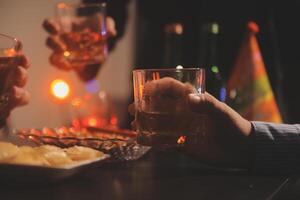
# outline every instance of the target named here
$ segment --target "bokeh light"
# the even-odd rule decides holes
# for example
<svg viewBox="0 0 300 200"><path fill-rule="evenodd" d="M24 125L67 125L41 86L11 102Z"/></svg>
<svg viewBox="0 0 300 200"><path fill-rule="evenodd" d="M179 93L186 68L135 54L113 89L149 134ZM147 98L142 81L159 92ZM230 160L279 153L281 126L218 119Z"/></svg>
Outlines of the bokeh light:
<svg viewBox="0 0 300 200"><path fill-rule="evenodd" d="M65 81L60 79L57 79L51 82L51 92L54 97L58 99L63 100L67 98L70 94L70 88L69 84Z"/></svg>

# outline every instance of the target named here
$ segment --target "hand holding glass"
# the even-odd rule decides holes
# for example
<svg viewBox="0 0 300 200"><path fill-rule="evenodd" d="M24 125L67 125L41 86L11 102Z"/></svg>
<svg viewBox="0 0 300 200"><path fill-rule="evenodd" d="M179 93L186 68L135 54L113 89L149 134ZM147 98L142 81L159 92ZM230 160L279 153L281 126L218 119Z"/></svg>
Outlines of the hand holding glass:
<svg viewBox="0 0 300 200"><path fill-rule="evenodd" d="M110 22L110 34L115 35L115 32L113 20L106 20L106 3L92 4L76 4L58 3L56 9L56 20L50 19L44 21L43 26L46 31L51 34L46 41L47 46L51 48L53 52L50 57L50 62L52 64L60 69L67 70L74 70L82 81L87 81L93 79L97 74L101 66L105 60L108 52L107 43L108 32L106 24L106 21Z"/></svg>
<svg viewBox="0 0 300 200"><path fill-rule="evenodd" d="M134 88L135 118L137 127L139 143L146 145L155 146L171 147L183 145L188 141L194 140L198 138L200 133L204 133L204 125L203 116L193 113L189 108L187 102L188 93L203 93L205 89L205 73L204 69L196 68L187 68L185 69L156 69L134 70L133 74Z"/></svg>
<svg viewBox="0 0 300 200"><path fill-rule="evenodd" d="M22 45L20 41L15 38L6 35L0 34L0 126L4 124L9 114L10 110L14 107L13 102L15 100L12 96L13 87L17 82L16 78L18 73L16 68L20 65L24 65L24 61L20 59L26 59L21 56Z"/></svg>
<svg viewBox="0 0 300 200"><path fill-rule="evenodd" d="M106 24L106 12L105 14L106 5L105 3L97 4L71 4L59 3L56 10L61 32L60 35L60 39L65 42L66 48L63 53L64 57L71 63L73 67L82 67L88 64L93 64L102 63L107 53L106 39L107 35Z"/></svg>

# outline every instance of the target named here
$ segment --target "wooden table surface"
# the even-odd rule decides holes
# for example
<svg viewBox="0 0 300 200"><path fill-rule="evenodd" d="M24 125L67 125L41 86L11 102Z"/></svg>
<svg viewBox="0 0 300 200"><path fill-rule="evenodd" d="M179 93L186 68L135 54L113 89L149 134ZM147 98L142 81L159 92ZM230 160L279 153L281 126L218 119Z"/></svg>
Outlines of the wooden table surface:
<svg viewBox="0 0 300 200"><path fill-rule="evenodd" d="M0 183L0 200L7 200L12 199L21 200L32 199L79 200L87 200L91 199L104 200L117 200L122 199L137 200L160 199L164 200L169 199L175 200L196 199L202 199L206 200L215 199L227 199L231 200L240 199L246 200L273 199L286 199L286 193L281 193L281 187L285 188L287 177L277 177L253 175L243 172L231 172L220 170L212 169L203 165L203 164L176 152L162 152L150 151L142 158L136 161L108 164L82 172L68 179L52 183L45 181L38 183L24 183L16 185L8 182ZM300 192L298 192L299 196L300 200Z"/></svg>

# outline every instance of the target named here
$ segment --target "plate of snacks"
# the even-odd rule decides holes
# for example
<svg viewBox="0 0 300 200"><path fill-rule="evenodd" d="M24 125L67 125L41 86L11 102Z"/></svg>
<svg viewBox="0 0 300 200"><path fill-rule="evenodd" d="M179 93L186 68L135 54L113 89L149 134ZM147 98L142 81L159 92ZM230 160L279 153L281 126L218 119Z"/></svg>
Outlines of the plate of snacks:
<svg viewBox="0 0 300 200"><path fill-rule="evenodd" d="M0 141L0 173L1 181L9 181L13 180L16 182L56 181L69 177L88 168L98 166L104 163L109 157L109 155L97 150L88 147L74 146L66 148L62 148L52 145L42 145L34 147L28 146L18 146L8 142Z"/></svg>
<svg viewBox="0 0 300 200"><path fill-rule="evenodd" d="M27 141L33 142L39 145L46 145L44 144L54 145L63 148L67 148L75 145L80 146L92 148L103 152L110 155L109 161L111 162L130 161L138 159L142 156L149 151L150 147L141 145L137 143L136 138L137 135L136 132L130 130L111 128L84 128L76 129L72 127L68 128L66 127L54 128L50 128L46 127L42 129L20 129L13 131L17 136Z"/></svg>

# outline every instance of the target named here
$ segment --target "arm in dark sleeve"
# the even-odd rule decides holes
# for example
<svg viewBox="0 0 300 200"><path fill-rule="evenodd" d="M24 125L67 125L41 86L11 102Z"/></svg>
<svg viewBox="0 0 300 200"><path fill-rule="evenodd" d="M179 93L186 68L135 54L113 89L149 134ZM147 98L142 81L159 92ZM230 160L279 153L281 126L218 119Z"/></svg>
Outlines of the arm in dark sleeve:
<svg viewBox="0 0 300 200"><path fill-rule="evenodd" d="M271 123L257 122L252 122L253 129L253 133L255 138L255 148L254 171L256 172L271 173L292 175L290 174L299 174L300 170L300 125L275 124Z"/></svg>

